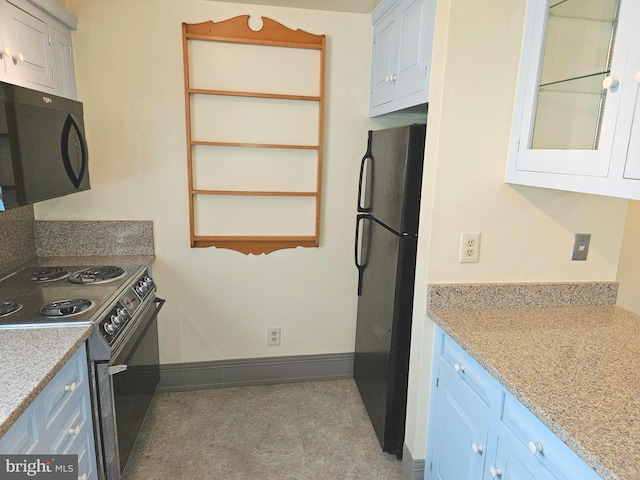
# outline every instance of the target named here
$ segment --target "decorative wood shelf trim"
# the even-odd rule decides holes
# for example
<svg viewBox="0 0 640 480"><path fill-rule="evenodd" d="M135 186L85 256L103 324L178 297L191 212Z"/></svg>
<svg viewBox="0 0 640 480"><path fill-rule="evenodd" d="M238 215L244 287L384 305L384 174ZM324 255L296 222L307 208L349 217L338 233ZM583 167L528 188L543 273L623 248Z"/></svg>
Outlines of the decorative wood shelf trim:
<svg viewBox="0 0 640 480"><path fill-rule="evenodd" d="M237 43L244 43L314 49L323 49L326 36L312 34L299 29L293 30L267 17L261 17L263 25L261 30L255 31L249 27L249 15L243 15L219 22L210 21L196 24L183 23L183 30L187 38L194 39L213 40Z"/></svg>
<svg viewBox="0 0 640 480"><path fill-rule="evenodd" d="M272 93L254 92L235 91L191 88L187 90L189 94L226 96L232 96L254 98L276 99L300 101L313 101L318 102L321 100L319 96L283 94Z"/></svg>
<svg viewBox="0 0 640 480"><path fill-rule="evenodd" d="M322 163L323 149L325 54L326 39L325 35L316 35L300 30L292 30L269 18L262 17L262 28L256 32L249 27L250 16L246 15L215 23L211 21L195 24L182 23L185 100L186 133L189 192L190 238L192 247L215 247L232 249L247 254L269 253L276 250L299 247L317 247L319 243ZM214 41L287 48L298 48L319 50L319 82L317 95L302 95L296 94L238 91L201 88L191 88L189 73L189 49L188 44L190 40ZM318 102L317 145L299 145L268 143L211 141L193 140L192 135L191 103L196 101L194 95L218 95L236 97L262 98L292 101L309 101ZM194 188L193 146L258 148L292 150L312 150L317 152L316 169L316 190L312 192L306 191L264 191L208 190ZM279 197L315 197L315 227L313 236L283 236L279 235L263 236L248 235L228 236L217 236L197 235L195 225L195 199L196 195L221 195Z"/></svg>
<svg viewBox="0 0 640 480"><path fill-rule="evenodd" d="M281 149L294 149L315 150L319 150L320 147L316 145L303 145L281 144L265 144L245 142L226 142L204 141L197 141L193 140L189 143L193 146L209 146L232 147L262 148Z"/></svg>
<svg viewBox="0 0 640 480"><path fill-rule="evenodd" d="M220 248L225 248L240 252L244 254L267 254L277 250L301 247L318 247L318 242L316 236L193 236L191 244L192 247L209 247L214 246Z"/></svg>
<svg viewBox="0 0 640 480"><path fill-rule="evenodd" d="M304 192L282 191L248 191L226 190L206 190L196 189L192 191L192 195L210 195L233 196L280 196L303 197L313 197L318 196L318 192Z"/></svg>

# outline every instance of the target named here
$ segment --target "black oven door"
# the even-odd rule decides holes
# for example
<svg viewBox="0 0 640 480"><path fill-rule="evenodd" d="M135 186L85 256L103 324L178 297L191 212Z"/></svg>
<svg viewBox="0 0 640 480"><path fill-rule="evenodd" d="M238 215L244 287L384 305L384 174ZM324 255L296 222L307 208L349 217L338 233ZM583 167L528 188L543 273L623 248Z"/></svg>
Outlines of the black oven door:
<svg viewBox="0 0 640 480"><path fill-rule="evenodd" d="M126 339L114 354L110 362L98 365L99 393L102 439L106 478L110 480L119 479L128 459L159 382L159 355L157 321L157 316L164 303L163 299L156 298L146 308L132 331L128 333Z"/></svg>

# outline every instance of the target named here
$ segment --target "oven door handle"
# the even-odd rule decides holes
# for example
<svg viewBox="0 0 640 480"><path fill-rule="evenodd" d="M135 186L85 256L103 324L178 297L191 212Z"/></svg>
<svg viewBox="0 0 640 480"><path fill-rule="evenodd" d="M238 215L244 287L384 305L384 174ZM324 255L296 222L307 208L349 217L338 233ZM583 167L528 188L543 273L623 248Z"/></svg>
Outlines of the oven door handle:
<svg viewBox="0 0 640 480"><path fill-rule="evenodd" d="M128 366L124 364L118 364L120 365L109 366L108 369L108 375L111 376L122 372L127 370Z"/></svg>

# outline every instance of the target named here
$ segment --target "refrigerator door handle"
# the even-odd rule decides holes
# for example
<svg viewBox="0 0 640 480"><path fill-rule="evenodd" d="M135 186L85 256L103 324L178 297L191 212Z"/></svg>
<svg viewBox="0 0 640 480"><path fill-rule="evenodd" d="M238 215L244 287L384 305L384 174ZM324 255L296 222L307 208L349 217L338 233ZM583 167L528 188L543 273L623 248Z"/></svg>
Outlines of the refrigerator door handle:
<svg viewBox="0 0 640 480"><path fill-rule="evenodd" d="M362 253L360 250L361 245L360 238L360 228L361 222L367 219L369 215L362 214L358 214L356 218L355 235L355 246L354 244L355 262L356 267L358 270L358 282L357 293L359 297L362 292L362 280L365 264L359 262L365 257L362 257Z"/></svg>
<svg viewBox="0 0 640 480"><path fill-rule="evenodd" d="M367 150L361 161L359 176L357 210L359 212L372 212L372 205L363 205L372 198L370 189L373 187L373 158L371 152L371 132L369 132L369 137ZM369 174L365 179L365 171L367 163L370 163ZM366 180L366 185L363 184Z"/></svg>

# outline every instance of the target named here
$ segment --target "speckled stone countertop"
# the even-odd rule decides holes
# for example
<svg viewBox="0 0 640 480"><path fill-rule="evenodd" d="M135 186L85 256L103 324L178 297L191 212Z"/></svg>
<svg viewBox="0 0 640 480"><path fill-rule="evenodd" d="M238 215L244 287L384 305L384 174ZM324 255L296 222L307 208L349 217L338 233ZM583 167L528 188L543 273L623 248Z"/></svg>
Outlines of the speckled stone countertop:
<svg viewBox="0 0 640 480"><path fill-rule="evenodd" d="M13 330L0 330L0 400L0 437L7 431L60 369L71 357L91 333L93 326L75 326L73 327L17 329Z"/></svg>
<svg viewBox="0 0 640 480"><path fill-rule="evenodd" d="M429 316L590 466L604 479L631 480L640 478L640 369L640 317L611 305L597 306L430 309Z"/></svg>

